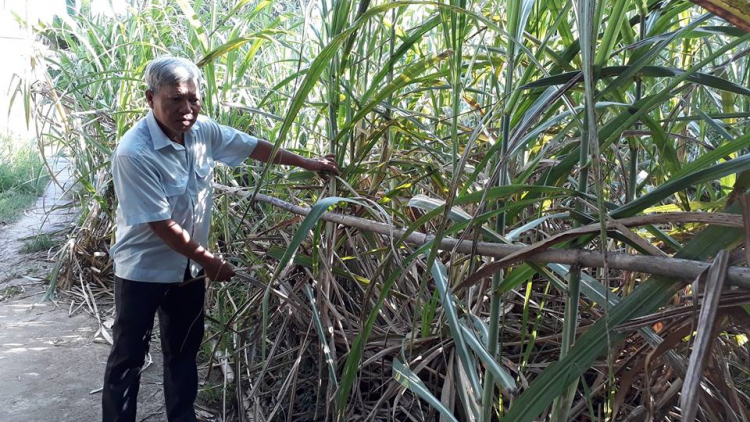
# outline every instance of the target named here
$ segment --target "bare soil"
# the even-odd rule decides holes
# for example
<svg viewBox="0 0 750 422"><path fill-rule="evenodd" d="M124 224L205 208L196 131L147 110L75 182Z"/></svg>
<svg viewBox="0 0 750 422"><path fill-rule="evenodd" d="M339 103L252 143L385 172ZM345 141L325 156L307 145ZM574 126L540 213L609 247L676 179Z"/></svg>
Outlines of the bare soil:
<svg viewBox="0 0 750 422"><path fill-rule="evenodd" d="M25 240L41 233L47 233L57 237L75 216L74 211L54 208L65 204L60 188L51 183L44 196L17 222L0 227L0 404L0 422L81 422L101 420L100 392L104 370L110 346L102 332L98 319L82 309L69 315L70 302L62 298L58 300L44 300L46 288L45 282L54 263L46 251L26 255L19 252ZM161 422L166 420L163 404L162 372L160 351L152 345L153 363L143 371L138 406L138 421ZM64 170L65 162L57 164Z"/></svg>
<svg viewBox="0 0 750 422"><path fill-rule="evenodd" d="M0 422L85 422L101 420L100 390L110 345L102 333L99 321L83 307L70 314L70 301L65 299L45 300L48 276L54 264L50 251L22 254L20 250L28 239L39 234L51 234L56 240L64 240L65 229L76 217L75 210L55 209L67 202L60 187L52 183L43 196L20 220L10 224L0 223ZM34 124L27 126L23 110L18 101L9 109L11 91L18 76L32 78L30 64L31 42L24 31L15 26L10 10L26 0L13 0L0 3L0 51L4 52L4 64L0 69L0 134L13 136L22 141L35 139ZM151 348L153 363L142 372L137 421L165 422L163 399L161 356L157 341ZM61 181L69 180L65 161L54 164ZM106 313L99 318L106 323Z"/></svg>

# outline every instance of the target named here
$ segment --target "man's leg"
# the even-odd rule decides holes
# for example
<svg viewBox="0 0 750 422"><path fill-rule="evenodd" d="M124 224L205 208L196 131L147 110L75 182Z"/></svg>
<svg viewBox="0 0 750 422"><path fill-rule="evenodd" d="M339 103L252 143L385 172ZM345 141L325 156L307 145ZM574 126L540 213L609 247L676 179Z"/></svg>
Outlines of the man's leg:
<svg viewBox="0 0 750 422"><path fill-rule="evenodd" d="M196 422L194 404L197 394L198 381L196 360L204 332L204 311L205 281L199 280L183 286L173 285L166 295L164 301L159 309L159 317L164 365L164 390L168 421L173 422Z"/></svg>
<svg viewBox="0 0 750 422"><path fill-rule="evenodd" d="M113 331L113 343L106 367L102 397L102 421L107 422L135 422L137 398L139 388L140 372L145 360L154 321L154 316L168 286L161 284L126 280L115 277L115 300L116 310Z"/></svg>

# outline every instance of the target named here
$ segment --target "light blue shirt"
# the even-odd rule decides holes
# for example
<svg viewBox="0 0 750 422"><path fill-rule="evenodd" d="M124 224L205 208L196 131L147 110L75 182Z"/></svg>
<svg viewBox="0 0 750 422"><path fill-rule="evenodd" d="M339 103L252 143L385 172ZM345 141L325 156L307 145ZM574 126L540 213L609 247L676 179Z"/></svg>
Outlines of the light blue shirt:
<svg viewBox="0 0 750 422"><path fill-rule="evenodd" d="M190 234L191 238L201 245L207 247L212 205L212 183L214 162L219 161L230 166L239 165L251 154L257 144L256 138L227 126L221 125L201 114L194 125L184 137L184 146L171 141L159 127L152 111L142 119L122 137L112 157L112 172L115 191L118 201L117 213L116 242L110 252L114 260L114 274L120 278L137 281L171 283L182 282L189 259L170 248L151 230L147 223L171 218ZM191 261L191 271L194 277L201 267Z"/></svg>

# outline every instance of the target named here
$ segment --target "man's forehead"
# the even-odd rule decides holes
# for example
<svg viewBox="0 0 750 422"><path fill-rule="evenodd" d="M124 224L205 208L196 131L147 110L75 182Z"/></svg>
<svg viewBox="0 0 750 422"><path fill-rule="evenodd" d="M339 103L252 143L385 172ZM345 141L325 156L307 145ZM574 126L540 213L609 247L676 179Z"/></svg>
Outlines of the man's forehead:
<svg viewBox="0 0 750 422"><path fill-rule="evenodd" d="M183 95L187 94L198 93L198 88L194 81L189 81L171 85L166 85L161 89L167 94L178 94Z"/></svg>

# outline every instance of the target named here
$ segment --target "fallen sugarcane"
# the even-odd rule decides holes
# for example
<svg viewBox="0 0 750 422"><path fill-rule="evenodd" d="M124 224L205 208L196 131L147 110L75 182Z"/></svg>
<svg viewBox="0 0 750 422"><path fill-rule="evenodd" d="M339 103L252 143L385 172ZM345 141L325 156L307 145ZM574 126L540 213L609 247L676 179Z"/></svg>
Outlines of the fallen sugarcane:
<svg viewBox="0 0 750 422"><path fill-rule="evenodd" d="M651 256L620 253L608 253L604 256L598 252L579 250L549 249L527 254L519 254L528 246L480 242L475 245L472 241L452 238L443 238L438 249L468 254L473 253L480 255L502 259L513 255L523 256L523 260L539 263L554 263L596 268L604 267L606 262L607 268L664 276L674 278L694 279L706 271L712 265L706 262L659 256ZM332 212L325 212L320 218L325 221L372 232L395 239L402 238L406 231L387 224ZM254 200L306 217L311 209L257 193ZM732 266L727 269L727 281L729 285L750 288L750 268ZM402 240L406 243L419 246L432 242L435 236L418 232L412 232ZM245 189L236 188L215 184L215 188L226 193L248 198L252 193ZM735 225L722 222L723 225ZM465 283L460 287L468 287Z"/></svg>

